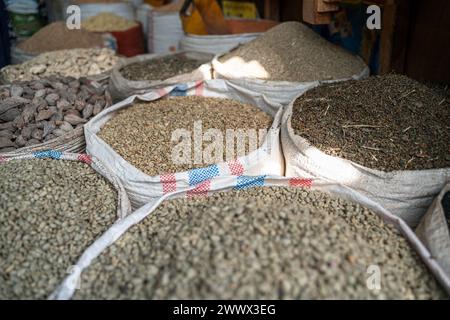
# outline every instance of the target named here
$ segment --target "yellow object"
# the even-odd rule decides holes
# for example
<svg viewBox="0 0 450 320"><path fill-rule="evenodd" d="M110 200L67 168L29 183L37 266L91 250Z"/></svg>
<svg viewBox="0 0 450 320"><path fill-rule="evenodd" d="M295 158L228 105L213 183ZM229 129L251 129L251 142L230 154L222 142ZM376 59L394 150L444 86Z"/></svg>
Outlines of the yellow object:
<svg viewBox="0 0 450 320"><path fill-rule="evenodd" d="M230 32L221 9L216 0L194 0L191 6L191 11L190 15L181 14L181 17L183 28L186 33L199 35L214 34L229 34Z"/></svg>
<svg viewBox="0 0 450 320"><path fill-rule="evenodd" d="M136 22L128 20L124 18L111 13L104 12L88 18L82 22L82 27L88 31L97 32L122 31L127 30L138 25Z"/></svg>
<svg viewBox="0 0 450 320"><path fill-rule="evenodd" d="M223 7L223 12L225 17L241 18L250 19L254 19L258 18L257 9L255 4L250 2L242 2L228 1L224 0L222 3Z"/></svg>

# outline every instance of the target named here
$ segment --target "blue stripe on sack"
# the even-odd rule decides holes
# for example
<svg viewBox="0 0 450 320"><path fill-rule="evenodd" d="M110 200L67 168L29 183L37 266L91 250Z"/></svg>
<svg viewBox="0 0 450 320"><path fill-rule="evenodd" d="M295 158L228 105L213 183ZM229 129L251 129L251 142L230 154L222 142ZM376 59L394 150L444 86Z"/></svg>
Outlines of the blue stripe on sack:
<svg viewBox="0 0 450 320"><path fill-rule="evenodd" d="M187 95L188 85L186 84L179 84L171 91L169 95L172 96L185 96Z"/></svg>
<svg viewBox="0 0 450 320"><path fill-rule="evenodd" d="M247 176L238 176L236 185L233 189L240 190L253 187L264 186L265 182L265 175L261 176L257 176L253 177Z"/></svg>
<svg viewBox="0 0 450 320"><path fill-rule="evenodd" d="M33 156L36 158L42 159L45 158L60 159L62 154L62 152L61 151L51 150L47 150L45 151L41 151L33 152Z"/></svg>
<svg viewBox="0 0 450 320"><path fill-rule="evenodd" d="M189 185L196 185L206 180L219 176L219 169L217 165L211 165L211 166L203 168L195 169L191 170L188 172L189 178Z"/></svg>

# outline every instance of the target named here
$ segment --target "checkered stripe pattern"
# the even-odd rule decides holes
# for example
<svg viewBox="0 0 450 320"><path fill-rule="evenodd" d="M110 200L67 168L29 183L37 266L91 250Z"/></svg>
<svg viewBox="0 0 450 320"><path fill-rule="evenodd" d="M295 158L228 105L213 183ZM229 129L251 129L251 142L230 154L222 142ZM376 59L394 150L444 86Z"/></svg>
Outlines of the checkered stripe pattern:
<svg viewBox="0 0 450 320"><path fill-rule="evenodd" d="M211 187L211 180L206 180L196 186L195 187L195 188L186 192L186 197L189 198L205 196L207 196L209 191Z"/></svg>
<svg viewBox="0 0 450 320"><path fill-rule="evenodd" d="M163 192L163 194L166 194L171 192L175 192L177 188L176 185L176 179L175 174L171 173L168 174L160 175L160 180L162 184Z"/></svg>
<svg viewBox="0 0 450 320"><path fill-rule="evenodd" d="M195 169L188 171L189 183L190 187L198 184L206 180L219 176L219 169L217 165L213 165L203 168Z"/></svg>
<svg viewBox="0 0 450 320"><path fill-rule="evenodd" d="M40 159L49 158L56 159L60 159L62 155L62 153L61 151L51 150L47 150L45 151L40 151L34 152L32 153L34 157Z"/></svg>
<svg viewBox="0 0 450 320"><path fill-rule="evenodd" d="M290 178L288 184L289 182L289 186L294 187L301 187L308 188L312 186L312 179L294 178Z"/></svg>
<svg viewBox="0 0 450 320"><path fill-rule="evenodd" d="M89 165L92 163L92 157L90 155L84 154L79 154L77 157L78 160Z"/></svg>
<svg viewBox="0 0 450 320"><path fill-rule="evenodd" d="M201 80L200 80L196 82L195 87L195 95L198 96L203 96L204 92L204 82Z"/></svg>
<svg viewBox="0 0 450 320"><path fill-rule="evenodd" d="M265 177L267 176L263 175L265 176L257 176L253 177L249 176L239 176L238 175L236 184L234 188L234 189L239 190L241 190L253 187L264 186L265 182Z"/></svg>
<svg viewBox="0 0 450 320"><path fill-rule="evenodd" d="M229 162L227 164L231 174L233 175L237 175L238 176L243 175L244 171L244 168L242 164L237 160Z"/></svg>

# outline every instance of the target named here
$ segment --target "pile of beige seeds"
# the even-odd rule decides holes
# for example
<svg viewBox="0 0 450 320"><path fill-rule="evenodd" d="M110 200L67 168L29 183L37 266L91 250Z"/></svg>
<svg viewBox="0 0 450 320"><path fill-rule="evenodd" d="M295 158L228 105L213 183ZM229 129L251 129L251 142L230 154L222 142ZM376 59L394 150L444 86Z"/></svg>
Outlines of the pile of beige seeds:
<svg viewBox="0 0 450 320"><path fill-rule="evenodd" d="M104 49L76 49L55 51L44 53L30 60L18 65L12 65L4 67L0 72L0 80L6 83L17 81L24 81L33 80L54 75L58 76L79 78L82 77L98 75L109 71L115 66L119 59L111 49L102 48Z"/></svg>
<svg viewBox="0 0 450 320"><path fill-rule="evenodd" d="M146 103L138 103L123 109L103 126L98 135L127 161L149 175L157 175L167 173L184 171L194 168L204 167L211 164L226 161L226 152L216 157L214 162L210 163L195 163L194 159L190 158L188 163L177 163L172 156L173 149L181 142L172 140L175 130L187 130L190 134L189 143L191 143L191 157L195 155L194 144L194 122L201 120L203 133L210 128L219 129L225 139L227 129L269 129L273 121L272 117L255 106L228 99L210 98L195 96L173 97ZM207 144L205 142L203 152ZM250 149L248 144L246 150ZM238 154L237 149L234 154Z"/></svg>
<svg viewBox="0 0 450 320"><path fill-rule="evenodd" d="M31 159L33 160L15 160L0 164L0 299L46 299L66 276L72 271L72 267L83 252L92 242L109 228L117 218L117 192L111 184L85 163L60 160Z"/></svg>
<svg viewBox="0 0 450 320"><path fill-rule="evenodd" d="M359 205L325 193L297 188L272 187L217 193L209 197L189 199L183 198L166 201L140 223L132 227L113 245L104 251L82 275L80 290L76 291L75 298L82 299L430 299L445 298L445 294L405 239L396 230L371 211ZM370 286L368 268L375 265L381 271L380 290Z"/></svg>
<svg viewBox="0 0 450 320"><path fill-rule="evenodd" d="M254 40L240 46L221 57L219 61L230 69L235 68L242 70L248 68L247 77L252 78L260 78L279 81L306 82L321 80L345 79L361 73L365 67L364 62L356 56L342 48L327 41L307 26L299 22L292 21L280 24L266 32Z"/></svg>
<svg viewBox="0 0 450 320"><path fill-rule="evenodd" d="M94 85L84 78L80 79L51 77L37 80L18 82L8 86L0 87L0 153L9 152L25 146L31 146L57 138L71 132L75 129L82 126L91 118L100 112L111 103L103 87Z"/></svg>

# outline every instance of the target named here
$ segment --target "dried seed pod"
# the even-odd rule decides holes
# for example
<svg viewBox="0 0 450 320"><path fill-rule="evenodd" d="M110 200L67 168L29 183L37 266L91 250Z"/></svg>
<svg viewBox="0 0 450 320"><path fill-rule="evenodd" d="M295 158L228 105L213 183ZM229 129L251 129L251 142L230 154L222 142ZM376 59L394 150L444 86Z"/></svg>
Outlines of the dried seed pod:
<svg viewBox="0 0 450 320"><path fill-rule="evenodd" d="M89 104L83 109L82 114L83 118L86 119L87 119L92 116L94 107L92 104Z"/></svg>
<svg viewBox="0 0 450 320"><path fill-rule="evenodd" d="M22 93L23 95L24 90L23 88L17 85L12 85L10 89L11 96L14 97L21 97Z"/></svg>
<svg viewBox="0 0 450 320"><path fill-rule="evenodd" d="M48 105L52 106L56 105L57 100L59 99L59 95L55 93L52 93L48 94L45 98L45 99L48 104Z"/></svg>
<svg viewBox="0 0 450 320"><path fill-rule="evenodd" d="M0 115L0 120L4 122L8 122L12 121L18 116L21 114L19 108L12 108L7 111L1 114Z"/></svg>
<svg viewBox="0 0 450 320"><path fill-rule="evenodd" d="M36 119L35 117L36 122L49 119L49 118L55 114L55 112L51 110L42 110L36 115Z"/></svg>
<svg viewBox="0 0 450 320"><path fill-rule="evenodd" d="M66 121L72 125L76 125L88 122L85 119L81 118L80 117L73 114L69 114L64 117L64 121Z"/></svg>
<svg viewBox="0 0 450 320"><path fill-rule="evenodd" d="M42 141L43 135L43 130L39 129L35 129L35 131L34 129L31 135L32 138L40 141L41 139Z"/></svg>
<svg viewBox="0 0 450 320"><path fill-rule="evenodd" d="M10 147L14 147L16 146L14 142L13 142L9 139L5 137L1 137L0 135L0 148Z"/></svg>
<svg viewBox="0 0 450 320"><path fill-rule="evenodd" d="M73 129L72 125L66 121L63 121L61 125L59 126L59 130L60 129L67 132L72 131Z"/></svg>
<svg viewBox="0 0 450 320"><path fill-rule="evenodd" d="M20 135L16 138L15 142L18 147L23 147L25 146L27 141L25 139L22 135Z"/></svg>

